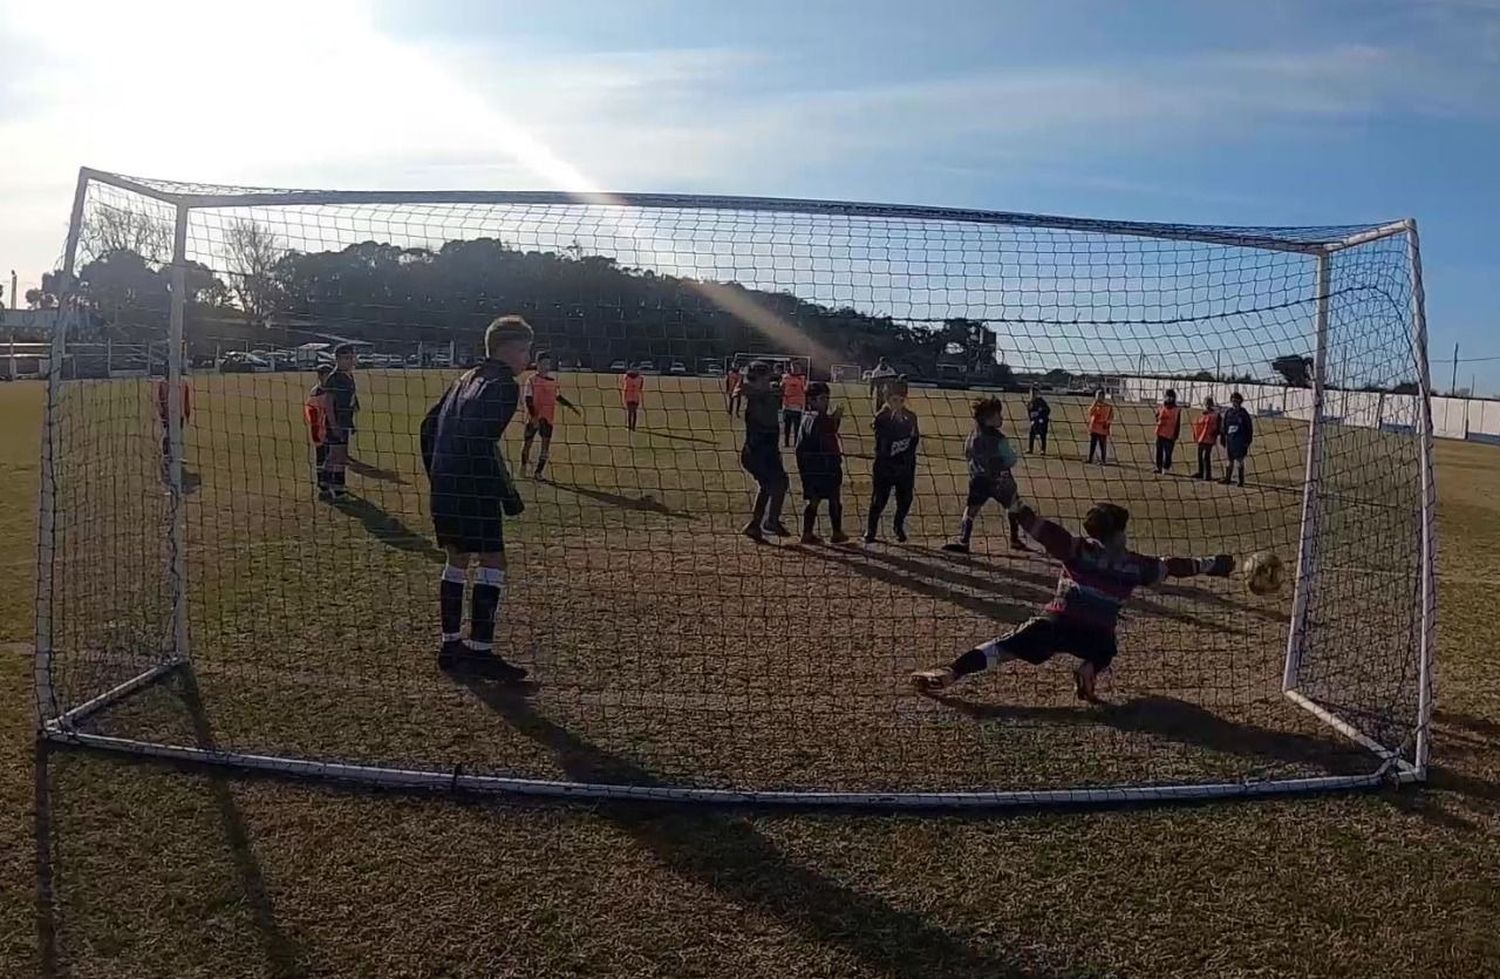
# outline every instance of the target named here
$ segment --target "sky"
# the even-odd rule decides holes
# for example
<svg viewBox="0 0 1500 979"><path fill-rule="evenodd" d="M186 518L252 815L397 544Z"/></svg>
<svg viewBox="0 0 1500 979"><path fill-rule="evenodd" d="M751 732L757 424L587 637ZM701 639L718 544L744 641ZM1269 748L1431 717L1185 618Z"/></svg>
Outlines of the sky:
<svg viewBox="0 0 1500 979"><path fill-rule="evenodd" d="M360 189L502 189L629 190L856 199L1139 220L1246 225L1358 224L1414 216L1420 228L1435 387L1448 389L1459 344L1458 384L1500 395L1500 89L1500 0L1005 2L1001 0L709 3L672 0L559 0L546 4L486 0L121 3L0 1L0 271L16 268L23 293L60 255L77 167L216 183Z"/></svg>

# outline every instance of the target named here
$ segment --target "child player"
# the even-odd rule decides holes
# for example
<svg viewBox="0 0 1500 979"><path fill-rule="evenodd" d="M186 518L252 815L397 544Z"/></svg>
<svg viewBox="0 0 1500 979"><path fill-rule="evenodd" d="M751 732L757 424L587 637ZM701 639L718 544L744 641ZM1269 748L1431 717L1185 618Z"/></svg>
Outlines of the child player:
<svg viewBox="0 0 1500 979"><path fill-rule="evenodd" d="M906 543L907 537L905 523L913 501L918 443L920 439L917 416L907 408L908 384L903 375L886 384L885 405L874 419L875 455L872 469L873 491L863 543L872 544L877 541L880 519L893 491L896 499L893 527L897 542Z"/></svg>
<svg viewBox="0 0 1500 979"><path fill-rule="evenodd" d="M1154 473L1161 473L1171 470L1175 448L1181 432L1181 408L1177 403L1176 390L1168 388L1164 393L1163 401L1156 409L1156 433Z"/></svg>
<svg viewBox="0 0 1500 979"><path fill-rule="evenodd" d="M1039 442L1043 456L1047 451L1047 441L1050 422L1050 407L1047 401L1041 396L1036 388L1032 386L1027 406L1029 423L1028 442L1028 453L1035 452Z"/></svg>
<svg viewBox="0 0 1500 979"><path fill-rule="evenodd" d="M999 398L991 397L977 400L973 404L974 429L964 446L970 477L965 507L957 540L943 545L942 550L955 553L969 553L974 522L986 502L993 499L1006 506L1018 494L1012 471L1019 458L1001 428L1003 421L1003 403ZM1029 550L1020 536L1020 528L1016 515L1008 513L1010 544L1012 549L1022 551Z"/></svg>
<svg viewBox="0 0 1500 979"><path fill-rule="evenodd" d="M553 373L553 360L549 352L541 351L536 354L536 370L528 376L522 390L522 397L527 411L527 423L523 433L523 445L520 459L522 472L526 472L533 440L540 434L541 446L534 472L535 477L541 478L549 458L551 442L555 427L557 405L561 404L578 414L579 409L560 393L560 382Z"/></svg>
<svg viewBox="0 0 1500 979"><path fill-rule="evenodd" d="M793 363L790 368L790 372L782 377L781 384L783 407L782 413L783 435L783 446L790 447L795 444L802 424L803 416L809 398L808 380L798 364Z"/></svg>
<svg viewBox="0 0 1500 979"><path fill-rule="evenodd" d="M447 555L440 579L440 668L492 680L515 683L526 679L526 671L503 660L493 652L495 626L506 577L502 515L516 517L525 509L500 453L500 440L517 407L519 396L516 374L525 367L533 330L520 316L502 316L491 323L485 334L486 360L459 377L427 414L420 429L422 458L430 482L430 507L436 539ZM471 560L478 563L470 603L470 635L466 643L461 636L465 587Z"/></svg>
<svg viewBox="0 0 1500 979"><path fill-rule="evenodd" d="M636 430L639 410L642 400L644 384L644 378L637 368L631 366L621 378L621 388L622 400L626 414L627 430L632 432Z"/></svg>
<svg viewBox="0 0 1500 979"><path fill-rule="evenodd" d="M1192 423L1192 431L1197 450L1197 471L1194 478L1202 480L1211 480L1213 467L1213 450L1219 436L1220 416L1211 397L1205 397L1203 411Z"/></svg>
<svg viewBox="0 0 1500 979"><path fill-rule="evenodd" d="M1107 464L1107 450L1114 414L1114 407L1106 401L1105 391L1100 389L1096 391L1094 400L1087 409L1087 417L1090 438L1087 462L1093 463L1097 449L1100 467Z"/></svg>
<svg viewBox="0 0 1500 979"><path fill-rule="evenodd" d="M803 513L801 543L807 545L822 543L814 533L819 505L825 499L828 503L831 534L829 539L832 544L846 543L849 539L843 530L842 517L841 487L843 472L839 432L843 411L842 406L829 411L830 392L827 383L813 382L807 388L807 411L801 414L800 432L795 452L798 468L807 502Z"/></svg>
<svg viewBox="0 0 1500 979"><path fill-rule="evenodd" d="M738 416L741 409L744 377L738 364L732 364L725 375L724 386L726 412L734 416Z"/></svg>
<svg viewBox="0 0 1500 979"><path fill-rule="evenodd" d="M157 380L155 392L157 411L162 433L161 444L161 475L163 484L172 487L172 443L170 429L170 387L168 377L164 376ZM184 432L192 414L192 396L191 387L184 370L180 379L181 422Z"/></svg>
<svg viewBox="0 0 1500 979"><path fill-rule="evenodd" d="M789 536L789 532L782 522L781 516L789 481L782 462L778 440L782 393L773 381L770 366L761 360L749 364L740 390L745 398L744 414L745 436L741 454L741 466L755 479L758 489L751 520L742 528L742 533L754 540L763 541L766 534Z"/></svg>
<svg viewBox="0 0 1500 979"><path fill-rule="evenodd" d="M328 448L327 436L330 414L330 402L323 385L333 370L332 365L318 366L316 373L316 381L304 402L303 415L314 451L315 473L315 482L320 499L331 500L331 487L327 484L326 469Z"/></svg>
<svg viewBox="0 0 1500 979"><path fill-rule="evenodd" d="M1231 406L1223 414L1221 421L1221 439L1225 447L1228 461L1225 475L1222 480L1225 485L1229 485L1238 466L1238 485L1243 488L1245 481L1245 462L1253 440L1253 422L1249 411L1243 407L1243 397L1239 391L1233 391L1230 396Z"/></svg>
<svg viewBox="0 0 1500 979"><path fill-rule="evenodd" d="M1007 635L984 642L959 656L948 666L912 673L911 682L922 691L936 691L950 686L958 680L1014 658L1039 666L1057 652L1069 653L1081 660L1075 671L1075 693L1079 699L1096 702L1095 685L1098 674L1108 669L1117 652L1116 629L1120 610L1137 587L1154 585L1169 577L1188 577L1203 574L1227 577L1236 566L1233 557L1223 554L1207 558L1149 557L1128 549L1126 530L1129 515L1127 509L1107 502L1093 506L1084 518L1084 537L1075 536L1058 524L1041 517L1017 497L1011 497L1007 508L1054 559L1062 562L1056 593L1041 613Z"/></svg>
<svg viewBox="0 0 1500 979"><path fill-rule="evenodd" d="M349 460L349 448L359 404L354 376L357 360L354 345L341 343L334 351L334 368L321 383L327 400L324 466L321 472L321 481L328 491L319 497L329 500L339 500L345 495L346 473Z"/></svg>

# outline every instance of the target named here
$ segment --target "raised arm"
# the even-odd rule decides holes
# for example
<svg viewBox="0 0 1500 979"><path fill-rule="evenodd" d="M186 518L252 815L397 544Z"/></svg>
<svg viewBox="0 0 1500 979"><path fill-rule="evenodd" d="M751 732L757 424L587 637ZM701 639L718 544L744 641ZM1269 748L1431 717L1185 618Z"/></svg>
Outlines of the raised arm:
<svg viewBox="0 0 1500 979"><path fill-rule="evenodd" d="M1059 561L1070 560L1077 554L1083 540L1059 524L1041 516L1030 506L1017 498L1007 508L1017 517L1020 528L1038 542L1049 555Z"/></svg>
<svg viewBox="0 0 1500 979"><path fill-rule="evenodd" d="M1158 559L1162 577L1176 577L1180 578L1204 575L1219 577L1227 577L1233 573L1235 566L1235 559L1229 554L1220 554L1210 557L1193 558L1179 557L1167 557ZM1156 582L1145 582L1150 585Z"/></svg>

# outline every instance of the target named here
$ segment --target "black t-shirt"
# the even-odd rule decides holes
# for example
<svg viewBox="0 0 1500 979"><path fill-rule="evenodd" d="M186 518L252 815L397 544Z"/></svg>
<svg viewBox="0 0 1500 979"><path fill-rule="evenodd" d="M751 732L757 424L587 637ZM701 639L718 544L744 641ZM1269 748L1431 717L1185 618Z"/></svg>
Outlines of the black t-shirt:
<svg viewBox="0 0 1500 979"><path fill-rule="evenodd" d="M884 468L910 468L915 466L918 443L920 439L917 417L912 411L904 410L898 415L883 407L872 422L875 435L875 465Z"/></svg>

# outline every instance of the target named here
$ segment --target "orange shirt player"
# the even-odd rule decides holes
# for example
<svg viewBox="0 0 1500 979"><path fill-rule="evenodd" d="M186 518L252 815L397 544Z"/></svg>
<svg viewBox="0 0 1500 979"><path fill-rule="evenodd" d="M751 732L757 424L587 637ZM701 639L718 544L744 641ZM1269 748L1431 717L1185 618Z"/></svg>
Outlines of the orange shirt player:
<svg viewBox="0 0 1500 979"><path fill-rule="evenodd" d="M1090 440L1087 461L1092 464L1097 450L1099 463L1103 467L1106 463L1107 447L1114 415L1114 407L1106 401L1106 395L1104 389L1098 389L1087 411Z"/></svg>
<svg viewBox="0 0 1500 979"><path fill-rule="evenodd" d="M622 376L620 386L623 404L625 409L628 431L635 431L637 427L638 413L642 400L644 385L644 377L636 368L632 367Z"/></svg>
<svg viewBox="0 0 1500 979"><path fill-rule="evenodd" d="M741 408L743 396L743 375L738 365L732 365L725 376L724 386L726 406L726 411L732 415L738 416Z"/></svg>
<svg viewBox="0 0 1500 979"><path fill-rule="evenodd" d="M521 458L521 467L524 474L528 463L533 440L540 434L541 446L534 474L538 478L542 477L550 452L550 447L555 425L557 405L561 404L576 413L580 409L560 394L560 383L554 374L552 356L547 351L539 351L535 358L536 369L526 380L522 389L522 397L527 413L527 423L524 430Z"/></svg>
<svg viewBox="0 0 1500 979"><path fill-rule="evenodd" d="M783 403L783 446L793 447L800 432L803 414L807 404L808 380L799 365L793 364L790 372L782 377L781 384Z"/></svg>

